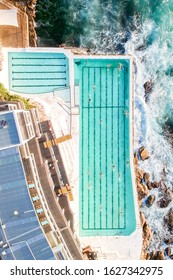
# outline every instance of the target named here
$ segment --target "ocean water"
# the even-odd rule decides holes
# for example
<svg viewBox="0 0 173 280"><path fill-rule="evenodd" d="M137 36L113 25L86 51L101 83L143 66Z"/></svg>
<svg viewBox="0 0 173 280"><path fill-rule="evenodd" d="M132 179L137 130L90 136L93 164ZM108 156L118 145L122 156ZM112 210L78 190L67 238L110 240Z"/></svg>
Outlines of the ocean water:
<svg viewBox="0 0 173 280"><path fill-rule="evenodd" d="M140 167L150 173L150 181L159 181L162 179L169 188L173 191L173 0L72 0L61 1L66 4L66 10L63 15L67 22L64 26L64 31L63 43L72 44L73 40L69 41L69 35L67 27L71 29L71 35L74 39L75 45L78 44L82 47L87 47L91 53L132 54L134 58L135 68L135 127L134 148L137 149L141 146L146 146L149 152L150 157L147 161L139 162ZM165 248L163 239L171 236L169 231L164 227L163 218L173 204L171 202L168 207L162 209L157 206L157 201L160 196L160 192L156 188L149 193L155 195L156 199L153 205L149 208L143 203L142 209L154 234L150 244L149 251ZM146 100L145 91L143 85L149 79L152 84L152 90ZM76 29L79 24L81 29Z"/></svg>

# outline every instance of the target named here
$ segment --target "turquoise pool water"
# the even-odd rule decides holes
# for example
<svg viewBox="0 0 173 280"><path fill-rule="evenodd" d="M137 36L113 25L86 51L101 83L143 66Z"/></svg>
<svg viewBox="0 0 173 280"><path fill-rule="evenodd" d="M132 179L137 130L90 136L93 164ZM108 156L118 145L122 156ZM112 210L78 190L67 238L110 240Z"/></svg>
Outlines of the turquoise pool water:
<svg viewBox="0 0 173 280"><path fill-rule="evenodd" d="M56 90L65 88L69 86L69 67L68 58L62 53L55 53L51 52L47 53L31 52L9 52L9 80L10 90L21 93L37 94L44 93L48 93Z"/></svg>
<svg viewBox="0 0 173 280"><path fill-rule="evenodd" d="M79 186L80 206L80 236L87 236L130 235L136 229L136 223L130 166L130 139L129 126L130 128L129 118L130 68L130 63L128 59L124 60L96 59L75 59L75 86L79 85L80 99L80 182Z"/></svg>

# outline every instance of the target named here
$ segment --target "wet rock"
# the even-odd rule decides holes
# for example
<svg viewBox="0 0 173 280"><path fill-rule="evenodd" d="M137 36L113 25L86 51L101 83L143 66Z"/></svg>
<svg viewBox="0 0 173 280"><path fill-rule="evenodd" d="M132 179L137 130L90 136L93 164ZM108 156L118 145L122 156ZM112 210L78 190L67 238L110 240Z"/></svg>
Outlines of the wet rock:
<svg viewBox="0 0 173 280"><path fill-rule="evenodd" d="M149 240L152 235L152 232L148 224L147 223L146 221L143 226L143 234L146 240L147 238Z"/></svg>
<svg viewBox="0 0 173 280"><path fill-rule="evenodd" d="M164 185L162 183L161 192L163 196L158 200L157 205L161 208L165 208L169 205L173 198L173 194L171 190Z"/></svg>
<svg viewBox="0 0 173 280"><path fill-rule="evenodd" d="M138 157L136 152L134 155L134 165L138 165Z"/></svg>
<svg viewBox="0 0 173 280"><path fill-rule="evenodd" d="M141 183L141 179L140 179L136 177L136 185L140 184Z"/></svg>
<svg viewBox="0 0 173 280"><path fill-rule="evenodd" d="M149 253L146 253L146 257L145 258L146 260L150 260L150 258L151 258Z"/></svg>
<svg viewBox="0 0 173 280"><path fill-rule="evenodd" d="M152 185L150 181L148 181L147 184L148 189L151 190L152 189Z"/></svg>
<svg viewBox="0 0 173 280"><path fill-rule="evenodd" d="M139 154L141 158L143 161L149 158L149 154L147 150L143 145L139 150Z"/></svg>
<svg viewBox="0 0 173 280"><path fill-rule="evenodd" d="M152 251L150 254L150 260L154 260L156 256L156 252Z"/></svg>
<svg viewBox="0 0 173 280"><path fill-rule="evenodd" d="M173 244L173 239L171 238L167 238L169 239L165 239L164 242L168 245Z"/></svg>
<svg viewBox="0 0 173 280"><path fill-rule="evenodd" d="M142 260L150 260L150 254L144 250L142 250L140 258Z"/></svg>
<svg viewBox="0 0 173 280"><path fill-rule="evenodd" d="M34 32L34 27L33 29L34 24L34 20L35 19L31 18L30 17L29 21L28 25L29 23L29 28L32 28Z"/></svg>
<svg viewBox="0 0 173 280"><path fill-rule="evenodd" d="M145 172L143 176L144 181L147 183L149 180L150 174L146 172Z"/></svg>
<svg viewBox="0 0 173 280"><path fill-rule="evenodd" d="M136 178L139 179L140 179L140 182L142 180L144 175L144 171L142 169L138 168L135 169Z"/></svg>
<svg viewBox="0 0 173 280"><path fill-rule="evenodd" d="M165 176L169 173L166 167L164 167L163 170L163 175Z"/></svg>
<svg viewBox="0 0 173 280"><path fill-rule="evenodd" d="M171 228L172 230L173 226L173 213L170 213L169 215L168 224Z"/></svg>
<svg viewBox="0 0 173 280"><path fill-rule="evenodd" d="M147 254L143 248L141 252L140 260L146 260Z"/></svg>
<svg viewBox="0 0 173 280"><path fill-rule="evenodd" d="M159 183L159 186L160 190L165 191L167 190L167 186L166 185L163 181L162 179Z"/></svg>
<svg viewBox="0 0 173 280"><path fill-rule="evenodd" d="M143 213L141 213L142 222L141 220L141 222L143 231L142 235L143 239L142 249L140 259L146 260L144 259L150 259L150 255L148 255L147 249L149 245L152 235L152 232L143 215Z"/></svg>
<svg viewBox="0 0 173 280"><path fill-rule="evenodd" d="M140 200L138 199L138 204L139 208L142 207L142 202L143 204L142 199Z"/></svg>
<svg viewBox="0 0 173 280"><path fill-rule="evenodd" d="M151 81L146 81L148 82L145 82L143 86L144 86L145 92L146 93L150 93L152 89L152 85Z"/></svg>
<svg viewBox="0 0 173 280"><path fill-rule="evenodd" d="M147 206L150 206L148 207L152 206L155 200L155 196L153 195L149 195L146 201Z"/></svg>
<svg viewBox="0 0 173 280"><path fill-rule="evenodd" d="M139 184L137 185L138 199L141 200L146 196L148 195L148 190L147 186L142 184Z"/></svg>
<svg viewBox="0 0 173 280"><path fill-rule="evenodd" d="M167 227L172 233L173 229L173 208L169 209L169 210L167 214L166 214L164 218L164 223L166 227L167 225Z"/></svg>
<svg viewBox="0 0 173 280"><path fill-rule="evenodd" d="M165 197L163 197L157 201L157 206L161 208L165 208L170 204L171 200Z"/></svg>
<svg viewBox="0 0 173 280"><path fill-rule="evenodd" d="M166 249L165 247L165 252L170 258L171 253L171 249L172 248L168 247Z"/></svg>
<svg viewBox="0 0 173 280"><path fill-rule="evenodd" d="M27 5L29 9L33 10L34 6L32 2L33 1L28 1Z"/></svg>
<svg viewBox="0 0 173 280"><path fill-rule="evenodd" d="M162 182L160 183L159 181L159 184L160 192L164 195L170 198L171 199L173 199L173 193L170 188L169 188Z"/></svg>
<svg viewBox="0 0 173 280"><path fill-rule="evenodd" d="M159 183L157 182L153 182L151 183L153 188L158 188L159 187Z"/></svg>
<svg viewBox="0 0 173 280"><path fill-rule="evenodd" d="M156 255L155 260L164 260L165 258L164 253L162 251L158 251Z"/></svg>
<svg viewBox="0 0 173 280"><path fill-rule="evenodd" d="M146 222L146 220L145 216L143 212L140 212L140 218L141 226L143 227Z"/></svg>
<svg viewBox="0 0 173 280"><path fill-rule="evenodd" d="M150 242L152 236L152 232L150 228L147 223L146 221L143 226L143 248L145 248L145 250L148 246Z"/></svg>
<svg viewBox="0 0 173 280"><path fill-rule="evenodd" d="M169 197L171 200L173 198L173 194L171 190L168 188L165 190L165 195Z"/></svg>
<svg viewBox="0 0 173 280"><path fill-rule="evenodd" d="M151 260L164 260L165 258L164 252L160 251L152 251L150 257Z"/></svg>
<svg viewBox="0 0 173 280"><path fill-rule="evenodd" d="M135 48L135 50L140 51L144 50L144 48L145 50L147 46L145 45L147 44L144 44L137 46L137 48Z"/></svg>
<svg viewBox="0 0 173 280"><path fill-rule="evenodd" d="M149 81L148 81L142 86L144 86L145 92L145 102L148 102L149 97L152 90L152 83Z"/></svg>

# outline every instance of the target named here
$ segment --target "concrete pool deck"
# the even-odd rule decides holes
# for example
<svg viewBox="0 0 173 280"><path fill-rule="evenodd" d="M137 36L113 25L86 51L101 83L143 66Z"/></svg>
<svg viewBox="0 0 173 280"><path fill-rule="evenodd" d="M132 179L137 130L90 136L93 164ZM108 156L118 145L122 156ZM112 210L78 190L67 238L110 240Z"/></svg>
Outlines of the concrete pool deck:
<svg viewBox="0 0 173 280"><path fill-rule="evenodd" d="M34 49L25 49L25 51L43 52L64 52L69 59L70 75L70 84L71 88L70 92L71 96L70 100L71 100L71 133L73 137L71 141L70 139L65 145L61 145L61 152L67 171L69 167L69 158L70 160L70 165L74 165L68 173L74 172L73 179L73 189L75 200L72 206L76 223L76 234L79 236L82 246L90 245L97 253L99 259L138 259L140 258L142 243L142 230L140 224L135 181L133 169L133 137L130 137L130 164L132 175L132 182L134 199L136 222L136 228L134 232L128 236L91 236L81 237L79 230L79 202L78 198L79 190L79 174L77 166L79 166L79 107L75 95L77 91L74 81L74 69L73 60L78 58L89 59L93 58L92 56L83 56L73 55L70 50L58 49L47 49L38 48ZM130 135L133 135L133 106L132 108L133 100L132 101L133 94L133 81L132 58L129 56L99 56L94 56L94 58L105 59L129 59L130 63L130 103L129 111L130 113ZM3 49L4 59L3 72L0 73L0 79L8 89L8 51L24 51L23 49ZM44 94L44 95L31 96L37 98L37 101L42 100L41 103L45 103L45 107L49 108L50 113L52 104L49 104L49 97ZM60 130L67 129L65 122L61 121L55 124L55 116L50 114L50 118L54 118L55 129L59 135ZM67 117L62 109L61 117L62 119ZM30 99L31 95L25 95ZM56 111L55 105L53 110ZM53 94L51 98L53 99Z"/></svg>
<svg viewBox="0 0 173 280"><path fill-rule="evenodd" d="M132 176L132 182L134 199L136 222L136 226L135 231L128 236L92 236L80 237L81 242L84 244L90 244L98 254L100 259L140 259L141 250L142 244L142 231L140 222L139 217L139 210L138 208L137 197L135 179L134 175L133 166L133 60L131 56L116 56L118 57L112 56L104 56L100 58L100 56L94 56L94 60L95 58L102 59L129 59L130 63L130 101L129 99L130 132L129 133L132 137L130 137L130 165ZM79 136L76 136L80 133L79 122L79 116L73 116L72 120L72 125L74 129L74 137L77 143L76 147L78 154L80 154L79 149ZM75 59L93 59L93 57L89 56L75 56ZM81 229L78 226L78 235ZM80 220L79 216L76 220ZM77 194L80 193L78 189ZM76 130L78 126L78 132ZM77 205L81 205L78 202ZM78 215L80 216L79 210Z"/></svg>

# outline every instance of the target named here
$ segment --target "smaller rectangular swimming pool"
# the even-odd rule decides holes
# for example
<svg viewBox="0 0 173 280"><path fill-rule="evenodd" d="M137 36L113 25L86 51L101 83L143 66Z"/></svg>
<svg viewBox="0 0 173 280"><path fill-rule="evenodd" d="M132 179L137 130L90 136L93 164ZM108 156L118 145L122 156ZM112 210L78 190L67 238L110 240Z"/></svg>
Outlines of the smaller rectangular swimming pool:
<svg viewBox="0 0 173 280"><path fill-rule="evenodd" d="M130 118L129 114L130 98L130 61L126 59L75 59L75 85L79 85L80 99L80 181L79 185L80 213L80 236L98 236L129 235L136 229L136 223L130 163Z"/></svg>
<svg viewBox="0 0 173 280"><path fill-rule="evenodd" d="M55 53L51 52L47 53L41 52L9 52L9 68L10 90L16 92L23 93L28 94L26 93L32 94L47 93L52 92L56 90L65 88L69 86L69 65L68 58L62 53Z"/></svg>

